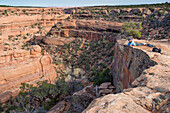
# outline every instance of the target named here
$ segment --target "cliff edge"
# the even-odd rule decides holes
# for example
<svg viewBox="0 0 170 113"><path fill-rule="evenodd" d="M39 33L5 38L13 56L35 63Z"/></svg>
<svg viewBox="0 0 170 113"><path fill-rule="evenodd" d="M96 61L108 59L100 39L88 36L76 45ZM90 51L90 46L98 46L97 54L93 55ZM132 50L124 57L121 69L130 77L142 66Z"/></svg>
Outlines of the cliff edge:
<svg viewBox="0 0 170 113"><path fill-rule="evenodd" d="M162 54L158 53L152 52L152 48L145 46L139 46L133 47L121 46L117 44L115 45L115 49L113 65L113 70L114 68L115 70L117 65L118 69L113 71L113 79L118 81L115 84L117 91L123 91L120 93L114 94L110 94L96 99L92 101L90 105L82 112L85 113L90 113L103 112L116 113L125 112L138 113L163 112L163 111L167 113L170 112L170 105L167 103L170 103L170 46L168 41L166 40L160 40L158 41L150 41L149 43L157 46L157 47L162 49ZM153 63L149 63L150 61L155 62L157 63L155 64L150 67L148 66L150 65L144 65L148 63L151 64ZM146 41L142 40L134 40L140 43ZM131 60L132 67L128 65ZM145 63L139 67L142 62ZM141 70L134 70L138 68ZM117 57L118 54L121 57ZM132 77L134 77L134 80L132 80ZM146 57L141 57L144 56ZM116 73L117 75L114 74ZM128 89L123 89L126 88Z"/></svg>

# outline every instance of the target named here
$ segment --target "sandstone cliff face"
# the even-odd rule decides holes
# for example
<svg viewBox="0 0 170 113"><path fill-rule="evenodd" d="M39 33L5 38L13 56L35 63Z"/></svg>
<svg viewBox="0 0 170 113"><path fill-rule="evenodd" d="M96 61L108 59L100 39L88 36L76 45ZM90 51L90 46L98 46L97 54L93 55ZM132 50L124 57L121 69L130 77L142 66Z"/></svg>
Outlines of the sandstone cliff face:
<svg viewBox="0 0 170 113"><path fill-rule="evenodd" d="M44 26L43 31L44 29L44 33L47 33L51 28L57 21L59 16L62 17L62 15L43 15L45 16L39 15L30 16L26 15L21 15L23 16L12 16L4 17L0 17L1 20L0 25L1 23L0 28L0 30L2 34L0 37L0 38L5 39L7 39L9 35L14 35L12 36L21 35L19 34L24 35L28 33L31 34L36 34L39 30L38 26Z"/></svg>
<svg viewBox="0 0 170 113"><path fill-rule="evenodd" d="M56 76L56 74L52 64L52 60L50 56L46 54L47 55L42 55L41 52L41 48L38 46L34 46L28 51L29 50L24 50L27 45L28 48L28 44L24 43L31 39L36 35L45 35L58 20L62 20L68 17L69 15L64 15L62 9L54 8L26 8L4 7L0 7L0 63L0 102L5 102L9 99L10 95L15 96L18 94L20 84L23 82L31 83L35 84L34 83L40 80L53 80ZM43 77L42 79L42 75L46 75Z"/></svg>
<svg viewBox="0 0 170 113"><path fill-rule="evenodd" d="M170 98L170 64L170 47L168 43L164 43L167 41L160 42L162 41L157 41L159 42L148 42L159 47L163 50L161 54L150 51L153 49L145 46L133 47L134 48L129 47L116 45L115 49L115 53L121 56L115 61L115 57L118 55L114 55L114 60L113 65L116 61L119 65L116 70L112 72L117 74L115 75L114 73L114 79L118 80L118 82L114 83L116 87L120 90L129 86L125 86L128 85L132 87L133 88L124 89L121 93L115 94L110 94L96 99L92 101L90 105L82 112L85 113L95 113L100 112L119 113L123 112L138 113L147 113L154 112L163 113L161 112L169 113L170 111L170 104L169 106ZM149 63L149 59L150 59L157 62L157 65L151 67L147 69L146 69L142 72L142 70L137 70L140 72L136 72L135 70L139 64L142 64L141 68L142 69L146 68L142 63L142 62ZM130 67L127 65L130 60L128 59L132 59L132 63ZM132 79L131 78L136 80L133 81L129 81ZM135 68L132 71L131 67ZM137 54L138 51L141 54ZM144 60L143 57L147 57ZM124 65L120 64L124 62ZM136 79L131 77L137 77ZM134 59L134 58L138 58L139 59ZM135 75L135 74L139 74L140 75ZM137 50L140 49L142 50ZM129 56L132 55L131 57ZM139 55L138 57L136 56Z"/></svg>
<svg viewBox="0 0 170 113"><path fill-rule="evenodd" d="M149 56L144 52L142 50L126 46L121 45L117 43L115 46L115 51L113 61L113 70L112 68L113 76L113 81L114 85L116 88L116 92L120 92L124 89L131 87L131 83L138 77L139 77L143 70L149 67L155 65L153 64L157 64L150 60Z"/></svg>
<svg viewBox="0 0 170 113"><path fill-rule="evenodd" d="M121 27L122 23L115 22L111 22L98 20L77 20L72 19L68 20L65 20L57 22L57 24L50 30L49 35L53 35L59 37L71 37L78 38L76 37L84 38L90 40L99 40L104 37L113 37L116 35L113 33L117 33L120 32Z"/></svg>
<svg viewBox="0 0 170 113"><path fill-rule="evenodd" d="M21 35L32 34L32 35L41 33L39 34L43 35L46 34L57 21L60 20L66 19L69 15L63 13L63 10L58 8L30 8L32 9L26 8L15 8L11 7L7 8L0 7L0 35L0 39L7 40L10 35L16 36ZM40 30L41 28L41 32Z"/></svg>
<svg viewBox="0 0 170 113"><path fill-rule="evenodd" d="M34 83L40 80L49 80L53 81L55 79L56 75L55 71L52 64L52 58L48 55L41 55L41 49L37 44L35 47L34 45L30 51L24 50L11 51L1 52L0 57L0 102L2 102L2 103L8 100L10 96L10 95L15 96L17 95L18 89L18 88L22 82L33 83ZM42 78L42 75L44 75L46 76Z"/></svg>

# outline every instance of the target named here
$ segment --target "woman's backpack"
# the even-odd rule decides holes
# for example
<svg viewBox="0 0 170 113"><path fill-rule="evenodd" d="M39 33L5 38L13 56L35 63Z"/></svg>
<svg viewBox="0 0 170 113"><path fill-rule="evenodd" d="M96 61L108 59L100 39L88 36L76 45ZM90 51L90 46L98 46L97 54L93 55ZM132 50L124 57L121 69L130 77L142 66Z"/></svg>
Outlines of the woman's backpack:
<svg viewBox="0 0 170 113"><path fill-rule="evenodd" d="M161 53L161 49L159 47L159 49L155 47L151 50L154 52L156 52Z"/></svg>

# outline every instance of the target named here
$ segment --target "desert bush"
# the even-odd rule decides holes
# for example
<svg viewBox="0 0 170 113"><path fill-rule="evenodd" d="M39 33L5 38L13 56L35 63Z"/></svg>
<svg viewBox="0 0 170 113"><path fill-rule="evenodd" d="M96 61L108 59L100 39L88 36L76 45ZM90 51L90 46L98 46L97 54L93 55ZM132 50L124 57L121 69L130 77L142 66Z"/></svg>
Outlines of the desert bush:
<svg viewBox="0 0 170 113"><path fill-rule="evenodd" d="M27 37L25 36L23 36L23 39L27 39Z"/></svg>
<svg viewBox="0 0 170 113"><path fill-rule="evenodd" d="M26 10L25 9L21 10L24 12L22 13L26 13Z"/></svg>
<svg viewBox="0 0 170 113"><path fill-rule="evenodd" d="M138 30L132 30L128 31L130 36L131 36L139 38L141 37L141 32Z"/></svg>
<svg viewBox="0 0 170 113"><path fill-rule="evenodd" d="M46 112L58 102L60 98L59 97L60 95L64 95L68 94L68 86L66 82L61 79L60 79L54 84L52 84L47 81L48 80L43 81L39 81L34 87L32 84L21 83L21 85L20 90L21 90L19 94L15 99L13 98L10 99L8 104L5 106L4 106L7 110L6 111L7 113L12 111L13 112L29 112L27 113L38 112L44 113ZM3 109L3 107L2 108L0 107L1 112Z"/></svg>
<svg viewBox="0 0 170 113"><path fill-rule="evenodd" d="M13 36L14 35L10 35L9 34L8 39L10 42L11 40Z"/></svg>
<svg viewBox="0 0 170 113"><path fill-rule="evenodd" d="M8 43L4 43L4 45L11 45Z"/></svg>
<svg viewBox="0 0 170 113"><path fill-rule="evenodd" d="M0 104L0 112L3 112L4 110L1 103Z"/></svg>
<svg viewBox="0 0 170 113"><path fill-rule="evenodd" d="M122 27L125 31L126 32L127 32L129 36L132 36L136 38L140 38L141 36L141 32L139 31L143 29L142 24L141 22L135 22L131 21L129 22L125 22L122 26Z"/></svg>
<svg viewBox="0 0 170 113"><path fill-rule="evenodd" d="M97 73L95 74L93 79L94 85L99 85L105 82L112 82L112 75L110 73L110 69L108 68L106 69L102 72L101 73Z"/></svg>
<svg viewBox="0 0 170 113"><path fill-rule="evenodd" d="M4 10L4 15L7 15L8 17L8 13L7 10Z"/></svg>

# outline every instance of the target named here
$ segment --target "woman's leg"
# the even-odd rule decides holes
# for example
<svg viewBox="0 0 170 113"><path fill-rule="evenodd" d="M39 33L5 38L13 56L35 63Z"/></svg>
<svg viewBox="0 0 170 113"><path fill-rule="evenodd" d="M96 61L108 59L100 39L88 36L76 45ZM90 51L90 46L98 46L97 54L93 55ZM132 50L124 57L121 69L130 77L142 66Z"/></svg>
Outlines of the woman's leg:
<svg viewBox="0 0 170 113"><path fill-rule="evenodd" d="M136 46L143 46L145 44L143 43L136 43Z"/></svg>

